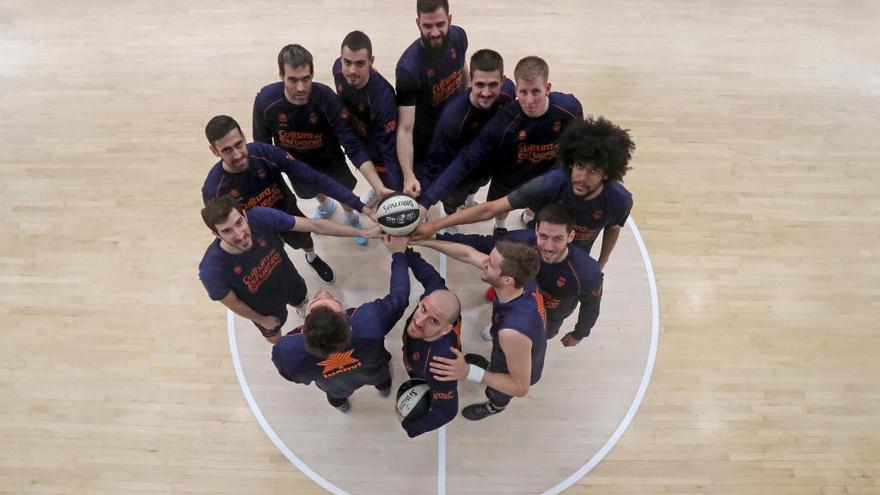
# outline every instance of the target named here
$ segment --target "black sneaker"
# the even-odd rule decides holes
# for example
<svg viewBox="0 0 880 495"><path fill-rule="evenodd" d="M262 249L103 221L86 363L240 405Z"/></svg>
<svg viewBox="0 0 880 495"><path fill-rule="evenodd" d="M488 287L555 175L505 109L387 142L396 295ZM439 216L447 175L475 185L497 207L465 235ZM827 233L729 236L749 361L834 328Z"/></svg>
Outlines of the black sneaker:
<svg viewBox="0 0 880 495"><path fill-rule="evenodd" d="M465 360L467 364L472 364L481 368L487 369L489 365L489 361L481 355L472 353L465 354Z"/></svg>
<svg viewBox="0 0 880 495"><path fill-rule="evenodd" d="M507 233L508 229L504 227L495 227L493 230L493 235L496 236L502 235Z"/></svg>
<svg viewBox="0 0 880 495"><path fill-rule="evenodd" d="M339 406L336 406L336 409L343 413L347 414L350 410L350 403L348 399L346 399L344 403Z"/></svg>
<svg viewBox="0 0 880 495"><path fill-rule="evenodd" d="M492 415L497 414L503 411L503 408L494 408L488 400L487 402L478 404L473 404L466 407L462 410L462 414L466 419L474 421L480 420Z"/></svg>
<svg viewBox="0 0 880 495"><path fill-rule="evenodd" d="M332 284L335 280L335 276L333 271L330 266L319 257L320 256L315 255L314 261L307 261L309 264L316 272L321 279L323 281L328 284Z"/></svg>
<svg viewBox="0 0 880 495"><path fill-rule="evenodd" d="M391 391L391 387L389 387L385 389L379 389L378 391L381 398L386 398L390 396Z"/></svg>

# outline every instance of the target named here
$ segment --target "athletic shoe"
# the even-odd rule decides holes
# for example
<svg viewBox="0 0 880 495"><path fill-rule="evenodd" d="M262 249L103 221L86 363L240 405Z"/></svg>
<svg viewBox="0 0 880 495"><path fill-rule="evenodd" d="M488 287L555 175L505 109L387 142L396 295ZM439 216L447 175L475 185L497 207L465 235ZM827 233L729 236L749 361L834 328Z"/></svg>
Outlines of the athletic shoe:
<svg viewBox="0 0 880 495"><path fill-rule="evenodd" d="M524 226L528 226L529 223L530 222L525 219L526 211L524 208L521 213L520 218L521 221Z"/></svg>
<svg viewBox="0 0 880 495"><path fill-rule="evenodd" d="M504 408L494 408L488 400L487 402L480 404L473 404L466 407L462 410L462 414L466 419L474 421L480 420L492 415L502 412Z"/></svg>
<svg viewBox="0 0 880 495"><path fill-rule="evenodd" d="M458 226L454 225L452 226L446 227L443 232L443 233L451 235L460 234L461 234L461 232Z"/></svg>
<svg viewBox="0 0 880 495"><path fill-rule="evenodd" d="M467 197L462 207L464 209L476 206L480 204L480 201L479 201L474 198Z"/></svg>
<svg viewBox="0 0 880 495"><path fill-rule="evenodd" d="M391 391L391 387L390 386L387 388L378 390L379 394L381 398L386 398L390 396Z"/></svg>
<svg viewBox="0 0 880 495"><path fill-rule="evenodd" d="M495 227L493 230L493 235L496 236L502 235L507 233L508 229L505 227Z"/></svg>
<svg viewBox="0 0 880 495"><path fill-rule="evenodd" d="M346 399L344 403L339 406L336 407L336 409L343 413L347 414L350 410L351 405L348 399Z"/></svg>
<svg viewBox="0 0 880 495"><path fill-rule="evenodd" d="M314 219L327 219L331 217L337 206L337 202L333 198L329 198L323 203L319 203L313 216Z"/></svg>
<svg viewBox="0 0 880 495"><path fill-rule="evenodd" d="M306 315L306 305L304 302L301 306L295 307L296 312L300 319L304 319Z"/></svg>
<svg viewBox="0 0 880 495"><path fill-rule="evenodd" d="M330 266L319 257L316 254L314 260L310 261L306 260L309 264L317 273L321 280L328 284L332 284L335 280L335 276L333 271Z"/></svg>
<svg viewBox="0 0 880 495"><path fill-rule="evenodd" d="M483 328L481 332L481 336L483 340L491 342L492 338L490 330L492 326L490 323Z"/></svg>
<svg viewBox="0 0 880 495"><path fill-rule="evenodd" d="M489 361L483 356L478 354L472 353L465 354L465 359L466 363L471 364L484 369L487 369L489 365Z"/></svg>
<svg viewBox="0 0 880 495"><path fill-rule="evenodd" d="M352 227L359 229L363 229L360 219L359 214L352 217L348 217L346 223ZM362 246L367 244L367 239L361 236L357 236L353 238L357 244Z"/></svg>
<svg viewBox="0 0 880 495"><path fill-rule="evenodd" d="M377 198L375 190L373 188L369 188L368 192L359 198L362 203L367 206L371 208L371 203L373 203Z"/></svg>

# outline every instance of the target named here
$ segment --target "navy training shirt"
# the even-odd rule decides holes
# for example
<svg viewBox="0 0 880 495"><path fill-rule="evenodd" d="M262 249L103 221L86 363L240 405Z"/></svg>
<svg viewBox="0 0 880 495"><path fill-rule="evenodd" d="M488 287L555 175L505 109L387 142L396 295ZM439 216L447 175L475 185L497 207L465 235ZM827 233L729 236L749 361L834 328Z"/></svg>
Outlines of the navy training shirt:
<svg viewBox="0 0 880 495"><path fill-rule="evenodd" d="M541 293L535 281L531 280L524 285L522 294L510 301L501 304L496 296L492 303L493 308L490 332L492 339L491 359L488 371L502 373L509 373L508 364L499 340L498 332L502 329L511 329L523 334L531 340L531 384L536 383L540 378L542 373L546 348L546 316Z"/></svg>
<svg viewBox="0 0 880 495"><path fill-rule="evenodd" d="M337 58L332 68L337 92L345 109L345 115L351 128L365 143L366 149L377 171L388 181L384 184L392 189L401 190L403 185L402 175L396 151L396 134L398 122L398 108L393 87L378 71L372 67L367 85L359 90L348 83L342 72L341 58Z"/></svg>
<svg viewBox="0 0 880 495"><path fill-rule="evenodd" d="M454 95L464 90L462 84L465 76L463 72L468 42L466 32L460 26L450 25L446 42L442 47L435 49L425 48L421 42L421 38L417 39L403 52L396 66L396 89L398 106L415 106L415 120L413 132L413 162L415 166L422 162L441 111L449 99Z"/></svg>
<svg viewBox="0 0 880 495"><path fill-rule="evenodd" d="M286 334L273 346L272 360L281 376L294 383L309 384L314 381L319 388L334 397L345 397L365 384L374 382L376 377L382 374L391 357L384 344L385 337L401 318L408 304L410 285L406 256L402 253L393 253L391 264L390 293L383 298L347 310L346 314L352 331L350 344L347 349L324 357L313 356L305 349L301 326Z"/></svg>
<svg viewBox="0 0 880 495"><path fill-rule="evenodd" d="M514 188L551 169L555 163L558 152L557 140L569 123L576 119L583 119L582 105L573 95L556 92L550 92L548 111L538 117L529 117L523 111L519 102L509 104L500 109L482 129L474 140L462 150L430 187L419 198L419 203L428 208L447 195L465 177L481 164L491 153L495 153L496 165L493 170L492 178Z"/></svg>
<svg viewBox="0 0 880 495"><path fill-rule="evenodd" d="M284 244L277 233L291 230L295 224L295 218L271 208L254 207L247 212L247 220L251 230L252 246L248 251L236 254L228 253L220 247L220 239L215 239L207 249L199 266L199 276L210 298L216 301L223 299L231 291L243 302L262 315L269 315L279 317L286 315L287 287L297 277L295 268L284 250Z"/></svg>
<svg viewBox="0 0 880 495"><path fill-rule="evenodd" d="M248 167L244 172L232 173L222 168L222 159L211 168L202 188L202 196L205 203L212 199L228 194L239 200L245 209L260 206L286 211L286 195L291 194L280 175L282 171L287 174L292 183L304 182L318 188L326 194L360 211L364 205L351 191L331 178L313 169L303 162L294 158L290 153L278 147L263 143L256 142L247 144L248 158Z"/></svg>
<svg viewBox="0 0 880 495"><path fill-rule="evenodd" d="M615 225L624 226L631 210L633 202L631 193L621 184L615 181L606 181L599 195L588 201L573 194L571 182L571 173L567 170L555 170L534 179L508 195L508 200L514 209L529 207L539 210L541 206L552 203L561 203L572 211L575 218L575 239L573 243L589 253L599 232L606 227Z"/></svg>
<svg viewBox="0 0 880 495"><path fill-rule="evenodd" d="M353 165L359 167L368 160L369 156L361 141L347 123L341 101L330 87L313 81L308 103L304 105L295 105L286 99L282 80L262 88L255 98L253 113L253 126L254 140L279 146L291 152L311 166L321 170L346 163L339 143L340 141Z"/></svg>

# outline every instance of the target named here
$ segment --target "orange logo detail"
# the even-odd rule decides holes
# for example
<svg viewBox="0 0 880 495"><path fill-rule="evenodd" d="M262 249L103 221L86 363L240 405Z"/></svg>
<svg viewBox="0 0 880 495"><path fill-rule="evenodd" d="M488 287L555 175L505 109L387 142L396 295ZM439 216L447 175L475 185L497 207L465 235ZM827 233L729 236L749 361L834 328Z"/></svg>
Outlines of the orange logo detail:
<svg viewBox="0 0 880 495"><path fill-rule="evenodd" d="M448 393L434 392L432 395L433 400L449 400L453 399L454 395L453 391L446 392Z"/></svg>
<svg viewBox="0 0 880 495"><path fill-rule="evenodd" d="M342 84L338 84L337 87L337 93L341 93L343 91L343 87Z"/></svg>
<svg viewBox="0 0 880 495"><path fill-rule="evenodd" d="M318 365L324 367L322 374L326 377L332 376L355 368L361 365L360 361L352 356L354 349L350 349L344 352L330 354L325 360L318 363Z"/></svg>
<svg viewBox="0 0 880 495"><path fill-rule="evenodd" d="M238 275L242 273L243 272L243 268L240 266L236 266L235 268L234 266L233 272Z"/></svg>
<svg viewBox="0 0 880 495"><path fill-rule="evenodd" d="M263 238L259 238L258 240L258 244L262 247L264 247L267 245L267 241Z"/></svg>
<svg viewBox="0 0 880 495"><path fill-rule="evenodd" d="M519 133L519 139L522 140L526 139L527 135L526 131L522 130Z"/></svg>
<svg viewBox="0 0 880 495"><path fill-rule="evenodd" d="M385 126L385 132L390 133L394 132L396 130L397 126L397 120L390 120Z"/></svg>
<svg viewBox="0 0 880 495"><path fill-rule="evenodd" d="M265 179L267 174L265 169L259 169L257 173L258 177L261 179Z"/></svg>
<svg viewBox="0 0 880 495"><path fill-rule="evenodd" d="M450 52L450 57L452 60L456 60L457 58L457 52L453 47Z"/></svg>
<svg viewBox="0 0 880 495"><path fill-rule="evenodd" d="M418 352L414 352L412 355L412 360L414 361L418 361L420 356L420 353Z"/></svg>
<svg viewBox="0 0 880 495"><path fill-rule="evenodd" d="M562 276L559 276L556 282L558 288L559 287L564 287L566 283L566 278Z"/></svg>
<svg viewBox="0 0 880 495"><path fill-rule="evenodd" d="M430 78L434 76L435 72L433 68L428 68L426 71L426 76Z"/></svg>
<svg viewBox="0 0 880 495"><path fill-rule="evenodd" d="M554 121L553 128L554 132L555 132L559 133L561 130L561 122L557 121L555 123Z"/></svg>
<svg viewBox="0 0 880 495"><path fill-rule="evenodd" d="M317 124L318 118L316 114L317 113L312 112L309 116L309 119L312 124Z"/></svg>
<svg viewBox="0 0 880 495"><path fill-rule="evenodd" d="M592 218L595 220L599 220L602 218L603 214L604 213L600 210L594 210L592 214Z"/></svg>
<svg viewBox="0 0 880 495"><path fill-rule="evenodd" d="M542 321L546 323L547 318L546 317L546 311L543 298L539 290L537 288L532 294L536 302L537 309L541 317Z"/></svg>
<svg viewBox="0 0 880 495"><path fill-rule="evenodd" d="M278 116L278 122L281 123L286 123L288 119L287 118L286 114L282 113L279 113Z"/></svg>
<svg viewBox="0 0 880 495"><path fill-rule="evenodd" d="M292 161L294 160L294 157L289 153L286 154L286 159Z"/></svg>
<svg viewBox="0 0 880 495"><path fill-rule="evenodd" d="M344 107L343 106L340 112L340 117L344 119L347 119L349 116L349 111ZM315 121L312 122L315 123Z"/></svg>
<svg viewBox="0 0 880 495"><path fill-rule="evenodd" d="M236 189L232 188L228 193L231 197L236 198L240 195L240 192Z"/></svg>

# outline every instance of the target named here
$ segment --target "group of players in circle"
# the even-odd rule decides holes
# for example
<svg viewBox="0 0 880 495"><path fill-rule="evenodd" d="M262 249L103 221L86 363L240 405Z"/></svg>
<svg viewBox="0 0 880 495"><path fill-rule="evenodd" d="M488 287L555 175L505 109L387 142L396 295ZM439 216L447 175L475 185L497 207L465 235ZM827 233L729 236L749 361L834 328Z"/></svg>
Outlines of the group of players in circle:
<svg viewBox="0 0 880 495"><path fill-rule="evenodd" d="M410 438L449 423L458 413L457 381L466 379L486 385L486 401L464 407L461 415L474 421L502 412L514 397L524 397L541 376L547 340L555 337L564 320L578 308L575 328L562 337L562 345L572 348L588 336L599 314L604 269L632 206L632 196L621 184L635 145L627 132L604 118L584 117L581 104L574 95L551 91L548 63L533 55L517 62L513 82L505 77L502 55L490 49L477 50L466 63L467 37L463 28L453 25L447 0L417 0L417 23L421 36L404 51L397 64L394 88L374 67L371 40L359 30L347 34L332 69L337 91L314 81L313 56L300 45L286 45L277 56L280 80L259 90L253 111L254 142L249 143L236 120L222 114L211 119L204 130L212 152L219 158L203 185L203 221L216 237L199 265L199 275L211 299L253 322L271 344L273 362L283 378L300 384L316 383L334 408L349 413L352 392L370 384L384 397L390 395L392 379L385 337L406 312L410 293L410 270L424 289L417 307L407 317L403 334L403 360L408 376L427 380L433 396L429 412L418 418L397 418ZM391 254L390 291L385 297L351 308L325 289L308 299L306 285L285 252L284 244L304 251L307 262L328 285L336 278L331 267L316 254L310 233L353 238L362 245L370 238L381 239ZM490 357L461 353L461 302L435 269L411 245L430 248L478 268L492 295L492 318L482 335L493 343ZM397 190L417 199L425 220L407 237L384 236L378 226L363 229L358 211L375 220L375 203ZM455 226L496 218L492 235L462 235ZM346 155L372 188L362 199L352 192L357 181L346 164ZM281 331L291 304L305 321L283 337ZM506 218L512 209L521 209L525 229L507 232ZM297 197L318 200L314 218L306 218L297 205ZM428 220L427 210L440 201L447 216ZM600 231L603 239L598 261L588 254ZM477 203L473 194L489 183L487 202ZM344 224L328 219L342 202ZM288 176L293 192L286 186L281 172Z"/></svg>

